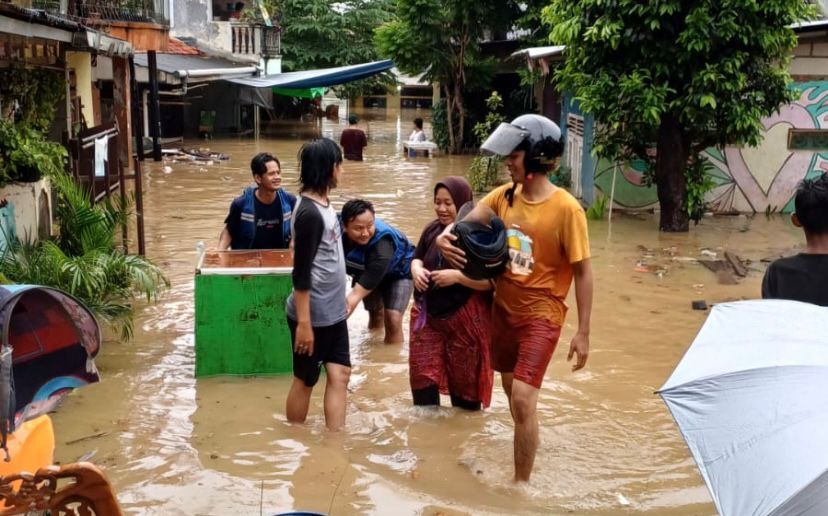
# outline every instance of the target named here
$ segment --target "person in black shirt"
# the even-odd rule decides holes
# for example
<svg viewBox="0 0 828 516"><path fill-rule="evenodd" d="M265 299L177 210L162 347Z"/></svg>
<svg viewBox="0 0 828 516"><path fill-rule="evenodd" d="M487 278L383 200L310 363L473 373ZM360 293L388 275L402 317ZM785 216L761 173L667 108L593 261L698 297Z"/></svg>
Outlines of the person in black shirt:
<svg viewBox="0 0 828 516"><path fill-rule="evenodd" d="M794 256L778 259L769 266L764 277L762 287L762 298L785 299L805 302L828 307L828 172L816 178L806 179L798 186L795 198L795 213L791 216L794 225L803 229L807 243L805 251Z"/></svg>
<svg viewBox="0 0 828 516"><path fill-rule="evenodd" d="M341 214L343 229L343 245L346 257L346 270L354 278L354 285L347 298L349 316L361 300L369 314L369 328L385 327L385 344L403 343L402 319L409 302L413 288L410 269L414 247L400 230L375 217L373 205L365 200L355 199L349 201L343 206Z"/></svg>
<svg viewBox="0 0 828 516"><path fill-rule="evenodd" d="M290 219L297 198L281 189L281 171L279 159L268 153L259 153L251 161L251 170L257 186L248 188L232 202L229 213L225 220L225 227L220 237L219 250L237 249L283 249L289 247L291 235L290 230Z"/></svg>

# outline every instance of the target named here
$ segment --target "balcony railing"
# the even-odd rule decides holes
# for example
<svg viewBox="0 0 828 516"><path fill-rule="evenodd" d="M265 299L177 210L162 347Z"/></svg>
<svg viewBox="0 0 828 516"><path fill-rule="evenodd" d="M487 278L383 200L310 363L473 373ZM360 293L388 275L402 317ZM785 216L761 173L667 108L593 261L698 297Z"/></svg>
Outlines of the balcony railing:
<svg viewBox="0 0 828 516"><path fill-rule="evenodd" d="M281 27L266 27L262 27L262 56L269 58L281 56L281 50L280 46L281 40Z"/></svg>
<svg viewBox="0 0 828 516"><path fill-rule="evenodd" d="M212 21L214 36L211 41L221 49L237 56L248 57L276 57L280 55L280 30L275 27L267 27L261 24L232 21Z"/></svg>
<svg viewBox="0 0 828 516"><path fill-rule="evenodd" d="M32 8L41 9L73 19L86 21L90 20L134 22L153 23L168 25L167 3L163 0L69 0L64 2L52 0L32 0Z"/></svg>

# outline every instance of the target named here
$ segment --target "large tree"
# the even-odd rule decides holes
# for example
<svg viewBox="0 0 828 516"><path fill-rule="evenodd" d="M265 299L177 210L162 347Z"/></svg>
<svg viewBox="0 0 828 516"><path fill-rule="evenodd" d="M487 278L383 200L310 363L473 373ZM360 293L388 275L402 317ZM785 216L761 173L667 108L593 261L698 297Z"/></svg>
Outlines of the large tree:
<svg viewBox="0 0 828 516"><path fill-rule="evenodd" d="M286 72L349 65L378 60L379 56L373 43L373 32L376 27L390 19L393 14L393 0L277 0L270 3L269 8L278 19L282 29L282 39L283 67ZM387 81L387 76L357 82L346 89L351 95Z"/></svg>
<svg viewBox="0 0 828 516"><path fill-rule="evenodd" d="M544 11L544 20L552 26L550 38L554 43L566 45L565 62L554 75L561 88L575 95L584 111L596 117L595 152L611 159L639 158L649 162L661 207L660 229L664 231L685 231L689 230L688 177L692 188L698 180L700 153L709 146L758 145L762 136L761 120L792 99L787 65L797 40L789 25L809 18L813 13L806 0L613 0L554 0Z"/></svg>
<svg viewBox="0 0 828 516"><path fill-rule="evenodd" d="M464 92L471 81L489 75L490 64L480 55L479 42L483 36L486 22L492 12L492 2L485 0L397 0L396 19L376 29L375 41L382 54L393 59L397 67L406 74L417 75L423 73L426 80L440 83L446 100L449 142L449 152L459 152L462 147L462 138L465 128Z"/></svg>

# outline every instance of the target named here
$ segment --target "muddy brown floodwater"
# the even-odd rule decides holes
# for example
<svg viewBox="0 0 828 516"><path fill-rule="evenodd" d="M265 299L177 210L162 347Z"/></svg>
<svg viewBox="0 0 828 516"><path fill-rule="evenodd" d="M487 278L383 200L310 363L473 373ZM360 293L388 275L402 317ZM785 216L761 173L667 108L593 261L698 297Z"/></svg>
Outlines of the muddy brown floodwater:
<svg viewBox="0 0 828 516"><path fill-rule="evenodd" d="M157 304L138 309L133 342L107 341L97 361L104 380L72 395L54 416L58 461L69 462L84 456L105 468L127 513L176 515L271 514L296 508L336 514L715 514L714 506L671 417L654 391L663 383L704 321L705 313L691 310L691 301L702 298L710 303L758 296L764 266L759 259L789 251L800 242L800 234L783 218L709 217L687 235L659 235L654 216L616 216L613 223L589 221L595 276L595 290L590 357L586 371L572 374L564 358L578 320L573 309L539 397L541 443L530 485L512 485L512 426L505 397L497 379L492 407L480 413L412 408L408 386L407 345L385 346L381 334L366 331L367 315L361 308L350 321L353 367L346 432L332 436L324 430L321 389L315 391L309 421L304 427L287 424L283 407L291 377L194 379L194 314L193 277L196 243L216 244L230 201L251 181L248 159L261 150L280 156L288 190L296 191L298 146L315 131L312 124L280 125L258 142L242 139L187 142L231 155L231 160L214 165L174 164L170 173L150 161L144 187L148 255L165 269L173 285ZM438 177L465 173L470 157L403 158L400 142L408 136L412 119L427 113L364 111L362 123L370 136L364 163L346 162L342 185L332 196L336 206L357 195L373 200L380 215L415 239L432 217L431 190ZM721 254L723 247L753 261L748 277L737 285L717 285L714 275L693 261L704 247ZM325 120L321 132L337 139L345 123Z"/></svg>

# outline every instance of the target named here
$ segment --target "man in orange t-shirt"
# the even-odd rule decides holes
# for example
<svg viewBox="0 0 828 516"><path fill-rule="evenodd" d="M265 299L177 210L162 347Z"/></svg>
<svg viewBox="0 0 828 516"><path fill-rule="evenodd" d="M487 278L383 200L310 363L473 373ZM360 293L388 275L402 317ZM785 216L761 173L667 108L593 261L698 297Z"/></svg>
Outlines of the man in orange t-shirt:
<svg viewBox="0 0 828 516"><path fill-rule="evenodd" d="M522 115L508 124L503 124L483 143L482 150L503 156L514 183L491 191L465 219L485 222L490 212L502 219L507 231L510 260L505 271L497 278L492 316L492 365L501 375L515 425L514 456L516 481L529 481L538 444L537 400L545 372L558 341L567 310L565 300L574 277L578 313L578 330L570 345L568 360L578 355L573 371L583 368L587 360L593 287L586 219L584 211L577 200L566 191L553 185L546 176L562 153L561 134L557 125L540 115ZM465 263L465 254L451 243L455 238L448 227L437 240L445 258L459 268Z"/></svg>

